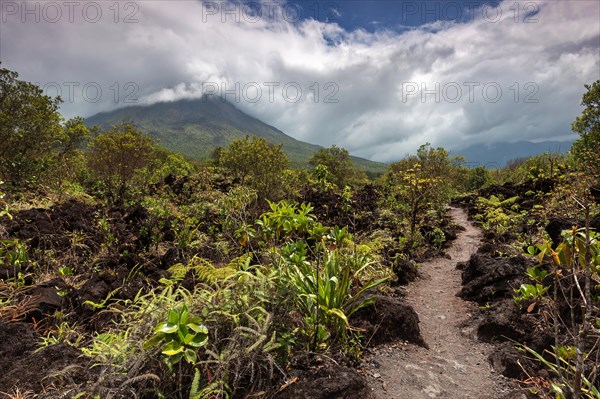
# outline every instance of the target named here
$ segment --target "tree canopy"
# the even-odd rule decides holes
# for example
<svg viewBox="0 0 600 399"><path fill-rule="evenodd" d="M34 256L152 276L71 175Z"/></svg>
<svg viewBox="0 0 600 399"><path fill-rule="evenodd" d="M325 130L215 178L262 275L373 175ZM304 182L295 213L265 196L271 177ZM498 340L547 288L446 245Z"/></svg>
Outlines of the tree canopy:
<svg viewBox="0 0 600 399"><path fill-rule="evenodd" d="M440 210L449 198L454 172L454 167L447 151L441 147L434 149L427 143L419 148L416 156L410 156L398 162L391 164L386 179L401 202L406 205L406 216L410 225L411 240L414 240L420 216L428 209Z"/></svg>
<svg viewBox="0 0 600 399"><path fill-rule="evenodd" d="M43 90L34 84L20 80L16 72L1 67L0 72L0 143L0 176L9 184L15 188L26 183L34 183L39 180L47 165L55 154L52 150L60 143L63 130L61 124L62 118L58 110L61 101L60 97L52 98L43 94Z"/></svg>
<svg viewBox="0 0 600 399"><path fill-rule="evenodd" d="M251 140L248 136L245 138L232 141L228 147L220 151L219 156L219 164L231 171L235 178L239 179L241 184L244 184L256 190L261 198L275 200L281 194L283 183L284 170L289 166L289 162L283 150L281 145L275 145L268 142L264 138L254 137Z"/></svg>
<svg viewBox="0 0 600 399"><path fill-rule="evenodd" d="M152 159L156 148L152 138L143 134L131 123L122 123L114 126L105 133L99 135L90 143L88 159L89 166L105 184L109 199L115 202L123 200L126 196L128 187L136 174L148 165Z"/></svg>
<svg viewBox="0 0 600 399"><path fill-rule="evenodd" d="M366 180L366 175L362 172L356 169L353 163L349 153L346 149L334 145L329 148L322 148L315 152L309 161L309 164L315 168L320 165L324 165L331 176L332 180L338 187L342 188L347 185L351 185L357 182Z"/></svg>
<svg viewBox="0 0 600 399"><path fill-rule="evenodd" d="M584 169L597 177L600 176L600 81L599 79L590 85L585 85L587 91L583 96L581 103L585 108L580 116L576 118L572 125L572 130L579 133L580 137L573 145L571 150L573 154L579 161Z"/></svg>

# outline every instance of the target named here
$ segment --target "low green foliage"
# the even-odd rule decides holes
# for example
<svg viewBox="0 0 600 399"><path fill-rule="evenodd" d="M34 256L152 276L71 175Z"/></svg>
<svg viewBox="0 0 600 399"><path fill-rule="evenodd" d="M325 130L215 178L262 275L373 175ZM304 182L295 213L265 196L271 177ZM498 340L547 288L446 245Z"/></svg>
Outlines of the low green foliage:
<svg viewBox="0 0 600 399"><path fill-rule="evenodd" d="M302 204L298 207L285 201L281 201L277 203L269 202L270 211L264 213L256 223L259 227L260 235L264 243L269 243L280 242L290 240L296 237L302 237L312 232L315 225L315 217L311 214L313 207L309 204Z"/></svg>
<svg viewBox="0 0 600 399"><path fill-rule="evenodd" d="M197 349L205 345L208 340L208 329L202 324L200 319L190 315L186 305L182 305L179 309L173 308L169 309L166 321L159 324L154 330L155 334L144 344L144 348L147 349L159 344L163 345L161 352L165 356L165 360L172 366L184 359L189 363L195 364L197 360Z"/></svg>
<svg viewBox="0 0 600 399"><path fill-rule="evenodd" d="M517 202L519 198L517 196L505 199L501 196L491 195L489 199L479 197L476 202L477 207L480 213L475 216L475 220L481 223L482 227L487 231L491 231L495 233L499 236L514 232L523 220L525 214L520 212Z"/></svg>
<svg viewBox="0 0 600 399"><path fill-rule="evenodd" d="M444 233L440 228L436 227L431 233L431 241L435 248L440 249L446 241L446 237Z"/></svg>
<svg viewBox="0 0 600 399"><path fill-rule="evenodd" d="M89 345L80 345L76 344L83 353L93 359L96 365L101 366L109 364L118 369L126 366L130 356L135 352L135 346L131 339L130 335L131 331L127 329L118 331L99 333L94 336Z"/></svg>
<svg viewBox="0 0 600 399"><path fill-rule="evenodd" d="M83 304L84 305L88 306L92 309L97 310L106 308L109 303L110 303L111 299L116 293L122 289L122 287L117 287L117 288L109 292L106 297L101 302L97 303L93 301L89 300L84 301Z"/></svg>
<svg viewBox="0 0 600 399"><path fill-rule="evenodd" d="M0 269L4 269L8 271L11 278L17 285L23 285L23 273L22 269L29 264L30 261L27 246L18 240L0 240Z"/></svg>
<svg viewBox="0 0 600 399"><path fill-rule="evenodd" d="M184 279L191 268L186 264L181 263L177 263L168 268L167 271L169 274L169 278L163 278L159 280L162 284L167 285L171 285L180 282Z"/></svg>
<svg viewBox="0 0 600 399"><path fill-rule="evenodd" d="M237 270L229 266L217 268L207 263L197 265L193 267L199 282L209 284L215 285L233 275Z"/></svg>
<svg viewBox="0 0 600 399"><path fill-rule="evenodd" d="M75 324L71 324L63 320L58 326L44 336L41 337L39 343L38 342L39 348L35 351L38 351L49 346L64 343L77 347L83 342L84 336L81 332L79 327Z"/></svg>
<svg viewBox="0 0 600 399"><path fill-rule="evenodd" d="M546 354L553 356L553 361L524 345L520 347L532 355L554 373L558 379L550 384L557 398L565 399L575 396L596 399L600 398L600 393L587 378L594 379L596 374L590 372L590 365L596 360L589 358L590 354L585 352L587 335L594 324L592 309L597 307L598 303L591 295L591 286L600 280L600 234L589 229L575 227L562 232L563 241L555 247L548 241L527 248L527 253L532 256L536 256L540 265L549 260L551 261L551 272L542 269L538 266L527 269L527 275L536 284L522 284L518 291L520 297L515 297L515 301L530 300L545 304L543 311L548 313L555 332L553 351ZM568 324L564 324L557 310L565 302L571 309ZM541 285L551 277L553 282L553 291L549 291L551 287ZM581 318L575 318L575 309L580 312ZM557 334L563 329L569 332L566 334Z"/></svg>
<svg viewBox="0 0 600 399"><path fill-rule="evenodd" d="M6 217L10 219L12 219L12 217L10 213L10 210L9 205L4 202L4 199L5 195L1 190L0 192L0 219L4 217ZM0 180L0 186L1 186L5 183Z"/></svg>
<svg viewBox="0 0 600 399"><path fill-rule="evenodd" d="M557 375L561 375L566 374L566 378L561 379L564 382L551 382L551 388L557 399L569 399L573 388L568 381L572 381L575 373L575 368L572 362L574 348L570 347L554 347L555 350L559 355L558 363L548 360L548 356L554 356L554 353L545 350L545 355L537 352L526 345L521 344L517 344L517 349L530 354L534 359L542 364L548 369ZM582 397L586 399L600 399L600 390L584 377L583 380L583 388L581 389Z"/></svg>
<svg viewBox="0 0 600 399"><path fill-rule="evenodd" d="M165 285L173 285L181 282L191 271L194 275L197 283L216 285L234 274L239 267L242 267L243 264L248 265L249 259L247 255L236 258L232 261L230 265L223 267L215 267L208 260L198 257L194 257L186 264L179 263L172 266L167 270L170 274L169 278L164 278L159 281Z"/></svg>
<svg viewBox="0 0 600 399"><path fill-rule="evenodd" d="M527 269L526 274L532 281L542 283L548 275L549 273L545 270L543 270L538 267L532 267ZM532 256L533 254L533 246L529 246L531 247L528 247L528 251Z"/></svg>
<svg viewBox="0 0 600 399"><path fill-rule="evenodd" d="M337 250L325 250L323 257L312 263L307 260L307 246L301 241L287 246L283 253L286 273L291 282L295 295L295 299L304 316L308 329L307 334L314 337L313 344L318 345L326 344L332 334L344 344L347 340L347 332L350 328L349 317L358 310L373 303L376 297L373 289L382 284L386 279L373 280L362 285L356 286L356 282L360 280L369 264L368 257L356 254L352 255L343 255Z"/></svg>
<svg viewBox="0 0 600 399"><path fill-rule="evenodd" d="M548 291L549 287L545 287L540 284L521 284L519 288L514 291L520 296L514 297L516 302L520 302L526 300L532 300L536 301L542 299L544 294Z"/></svg>
<svg viewBox="0 0 600 399"><path fill-rule="evenodd" d="M223 233L227 235L232 242L244 246L248 246L252 237L256 234L252 224L255 218L254 209L258 200L257 191L247 187L239 186L231 189L226 195L217 201L217 205L220 215L223 220L222 225Z"/></svg>
<svg viewBox="0 0 600 399"><path fill-rule="evenodd" d="M175 242L181 250L199 250L203 242L199 233L200 223L196 217L187 217L180 219L173 225L173 230L175 237Z"/></svg>

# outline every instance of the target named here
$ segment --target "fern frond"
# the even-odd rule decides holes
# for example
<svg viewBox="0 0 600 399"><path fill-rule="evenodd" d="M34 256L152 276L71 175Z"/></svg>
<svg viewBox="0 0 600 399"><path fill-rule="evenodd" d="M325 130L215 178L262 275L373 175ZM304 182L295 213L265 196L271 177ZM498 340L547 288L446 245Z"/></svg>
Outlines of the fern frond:
<svg viewBox="0 0 600 399"><path fill-rule="evenodd" d="M190 388L189 399L201 399L201 391L199 391L200 381L200 371L197 369L195 369L194 377Z"/></svg>
<svg viewBox="0 0 600 399"><path fill-rule="evenodd" d="M235 270L247 270L253 257L253 253L247 253L237 257L230 261L230 263L226 266Z"/></svg>

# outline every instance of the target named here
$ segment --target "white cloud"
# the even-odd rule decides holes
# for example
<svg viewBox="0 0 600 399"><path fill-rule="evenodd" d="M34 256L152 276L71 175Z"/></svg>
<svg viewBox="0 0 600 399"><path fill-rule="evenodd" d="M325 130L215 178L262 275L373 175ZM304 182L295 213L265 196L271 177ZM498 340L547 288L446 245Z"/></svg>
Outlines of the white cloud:
<svg viewBox="0 0 600 399"><path fill-rule="evenodd" d="M527 19L523 9L515 21L514 1L504 1L496 8L503 13L495 23L489 21L497 15L491 7L486 17L480 9L468 23L439 22L399 33L383 30L372 33L361 30L347 32L338 25L311 20L295 23L276 10L272 19L264 5L262 18L252 21L252 15L238 5L231 14L222 13L224 4L164 0L120 4L119 15L115 15L114 2L102 3L102 19L92 24L82 10L87 2L75 10L73 23L68 22L64 6L62 20L48 24L42 10L39 24L31 17L23 24L21 15L3 5L0 45L3 66L19 71L23 79L40 82L53 94L57 83L63 91L63 110L68 116L85 115L126 105L125 98L137 98L143 103L198 97L204 90L224 87L230 90L239 87L237 100L232 93L226 97L236 102L239 108L299 139L327 146L337 144L356 154L383 161L396 160L426 141L456 149L479 142L533 140L569 135L570 123L578 113L583 84L600 78L600 38L599 3L592 1L565 2L550 0L536 2L540 12ZM303 90L296 102L291 101L296 95L296 84ZM123 23L126 16L137 19L138 23ZM255 101L258 87L261 92L260 101ZM95 92L97 86L103 90L99 97Z"/></svg>

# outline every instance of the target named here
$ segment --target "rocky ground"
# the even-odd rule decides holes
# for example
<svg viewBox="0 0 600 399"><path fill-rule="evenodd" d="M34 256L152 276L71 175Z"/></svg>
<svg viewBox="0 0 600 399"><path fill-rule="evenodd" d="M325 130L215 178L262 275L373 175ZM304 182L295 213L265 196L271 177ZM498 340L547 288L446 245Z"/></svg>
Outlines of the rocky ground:
<svg viewBox="0 0 600 399"><path fill-rule="evenodd" d="M452 208L450 212L455 221L466 229L458 235L447 253L449 257L439 257L418 267L422 278L406 287L406 299L418 314L421 334L425 342L424 346L413 345L403 342L379 346L368 355L362 373L367 376L374 398L439 398L450 399L485 398L494 399L504 397L514 399L522 397L516 386L491 367L488 358L494 350L494 346L476 341L476 332L468 321L478 306L457 296L462 287L460 270L456 268L457 262L466 262L480 245L481 233L468 219L463 209Z"/></svg>

